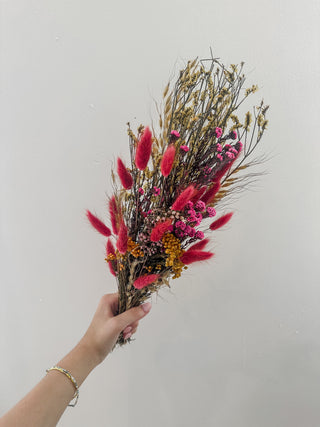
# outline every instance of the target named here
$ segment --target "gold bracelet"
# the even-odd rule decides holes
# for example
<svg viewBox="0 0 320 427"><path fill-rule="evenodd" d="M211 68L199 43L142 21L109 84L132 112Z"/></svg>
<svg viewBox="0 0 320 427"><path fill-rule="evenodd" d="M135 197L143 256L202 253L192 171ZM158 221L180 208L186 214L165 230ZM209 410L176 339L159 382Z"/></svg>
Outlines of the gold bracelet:
<svg viewBox="0 0 320 427"><path fill-rule="evenodd" d="M51 370L57 370L65 374L72 382L76 389L76 391L72 399L76 397L76 400L74 404L68 404L68 406L70 406L74 407L76 404L78 400L79 394L79 388L75 379L71 374L70 372L69 372L65 369L55 365L55 366L52 367L48 369L46 369L46 372L48 372Z"/></svg>

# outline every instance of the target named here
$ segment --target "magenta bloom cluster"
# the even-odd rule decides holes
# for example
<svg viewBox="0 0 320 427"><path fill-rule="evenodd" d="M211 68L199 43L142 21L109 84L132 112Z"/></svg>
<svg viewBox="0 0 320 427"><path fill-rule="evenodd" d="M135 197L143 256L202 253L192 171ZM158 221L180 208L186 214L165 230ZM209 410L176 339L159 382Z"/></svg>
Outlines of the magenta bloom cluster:
<svg viewBox="0 0 320 427"><path fill-rule="evenodd" d="M195 227L199 226L204 218L211 217L215 216L216 212L214 208L210 207L206 208L206 204L200 200L195 203L195 204L191 201L188 202L184 210L184 215L179 220L175 222L174 227L174 231L176 236L182 239L185 238L192 238L200 240L204 238L204 233L201 231L196 229Z"/></svg>

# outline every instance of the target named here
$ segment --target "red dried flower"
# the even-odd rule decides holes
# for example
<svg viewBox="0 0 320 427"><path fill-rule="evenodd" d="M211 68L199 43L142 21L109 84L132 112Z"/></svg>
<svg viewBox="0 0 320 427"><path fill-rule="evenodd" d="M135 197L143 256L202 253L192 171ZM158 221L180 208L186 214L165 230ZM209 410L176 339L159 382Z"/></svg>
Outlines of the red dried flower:
<svg viewBox="0 0 320 427"><path fill-rule="evenodd" d="M148 163L151 154L152 142L152 134L149 128L150 127L146 127L137 145L136 155L135 158L135 162L138 169L143 170L145 169Z"/></svg>
<svg viewBox="0 0 320 427"><path fill-rule="evenodd" d="M119 228L118 225L118 210L115 197L113 195L109 202L109 211L112 228L114 234L118 235Z"/></svg>
<svg viewBox="0 0 320 427"><path fill-rule="evenodd" d="M175 157L176 150L175 149L174 145L169 145L164 154L162 158L160 168L161 168L161 172L164 177L166 177L170 174L173 164Z"/></svg>
<svg viewBox="0 0 320 427"><path fill-rule="evenodd" d="M226 224L231 218L233 214L232 212L227 214L226 214L222 216L218 219L213 222L210 226L211 231L212 230L214 230L218 229Z"/></svg>
<svg viewBox="0 0 320 427"><path fill-rule="evenodd" d="M150 239L152 242L156 242L160 240L166 232L170 229L172 222L170 219L166 220L166 221L158 223L153 229L151 233Z"/></svg>
<svg viewBox="0 0 320 427"><path fill-rule="evenodd" d="M190 185L181 193L173 204L172 206L172 210L179 211L183 209L187 203L191 198L194 193L195 190L193 185Z"/></svg>
<svg viewBox="0 0 320 427"><path fill-rule="evenodd" d="M115 249L112 243L110 237L107 241L106 250L107 255L111 255L109 254L115 255Z"/></svg>
<svg viewBox="0 0 320 427"><path fill-rule="evenodd" d="M191 250L200 250L204 249L207 244L208 242L209 244L209 239L207 238L205 239L204 239L192 245L188 250L188 251Z"/></svg>
<svg viewBox="0 0 320 427"><path fill-rule="evenodd" d="M116 273L114 269L112 264L110 263L112 262L108 262L109 269L112 275L115 276L116 276Z"/></svg>
<svg viewBox="0 0 320 427"><path fill-rule="evenodd" d="M111 231L99 218L94 215L88 210L86 212L87 217L89 220L91 224L98 232L107 237L108 237L111 235Z"/></svg>
<svg viewBox="0 0 320 427"><path fill-rule="evenodd" d="M121 220L119 231L118 239L116 244L117 248L121 254L125 254L127 250L128 238L127 228L123 220Z"/></svg>
<svg viewBox="0 0 320 427"><path fill-rule="evenodd" d="M194 262L200 261L204 261L210 259L214 254L215 253L198 250L187 250L180 258L180 260L185 264L190 264Z"/></svg>
<svg viewBox="0 0 320 427"><path fill-rule="evenodd" d="M206 192L202 197L201 199L204 203L208 204L212 202L215 196L219 190L220 188L220 181L216 181Z"/></svg>
<svg viewBox="0 0 320 427"><path fill-rule="evenodd" d="M122 184L125 189L127 190L131 188L133 184L133 179L130 173L126 168L124 164L120 158L118 158L117 163L117 171Z"/></svg>
<svg viewBox="0 0 320 427"><path fill-rule="evenodd" d="M195 188L192 198L190 200L194 203L195 203L200 199L201 199L204 193L206 192L207 188L208 187L204 186L197 190Z"/></svg>
<svg viewBox="0 0 320 427"><path fill-rule="evenodd" d="M134 281L133 286L137 289L141 289L155 282L160 276L159 274L150 274L152 275L148 275L142 276L138 278Z"/></svg>

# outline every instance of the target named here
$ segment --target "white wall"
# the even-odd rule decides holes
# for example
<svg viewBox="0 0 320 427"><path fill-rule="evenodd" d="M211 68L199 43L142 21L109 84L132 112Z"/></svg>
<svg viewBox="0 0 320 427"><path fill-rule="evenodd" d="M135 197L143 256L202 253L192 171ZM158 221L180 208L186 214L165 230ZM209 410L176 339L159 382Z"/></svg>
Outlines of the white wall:
<svg viewBox="0 0 320 427"><path fill-rule="evenodd" d="M260 168L268 170L253 190L246 193L229 208L236 212L229 225L218 233L214 242L215 260L203 266L190 268L183 278L172 282L171 292L164 290L159 298L154 298L152 311L141 323L134 343L111 354L87 379L80 389L80 397L76 408L67 408L59 426L168 427L218 426L223 427L315 427L320 425L320 323L319 242L320 238L319 159L319 76L320 2L315 0L219 1L163 0L159 2L138 0L132 2L37 0L1 0L1 182L0 415L8 410L45 375L45 371L71 350L87 329L101 296L117 289L104 260L105 239L94 232L85 219L85 208L107 220L106 195L111 193L110 174L111 161L118 155L128 158L126 122L148 124L153 110L152 97L159 100L167 80L191 58L208 56L210 45L225 64L244 62L249 84L257 83L260 87L255 103L262 98L271 106L269 112L270 126L264 137L258 154L266 153L272 159Z"/></svg>

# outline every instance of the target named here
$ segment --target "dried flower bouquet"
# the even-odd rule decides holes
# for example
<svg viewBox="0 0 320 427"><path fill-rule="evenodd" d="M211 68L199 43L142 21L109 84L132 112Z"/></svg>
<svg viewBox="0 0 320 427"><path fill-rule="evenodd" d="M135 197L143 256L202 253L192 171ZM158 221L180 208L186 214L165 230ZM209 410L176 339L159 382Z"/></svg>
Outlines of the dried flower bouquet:
<svg viewBox="0 0 320 427"><path fill-rule="evenodd" d="M262 138L267 125L266 114L269 107L262 100L259 106L253 106L254 120L250 111L245 112L242 124L235 113L244 100L258 89L256 85L244 89L245 76L242 72L243 62L239 65L232 64L227 68L215 58L188 61L187 65L180 73L171 91L169 82L163 93L164 106L161 110L157 107L159 118L159 132L141 125L135 134L127 123L131 163L127 165L118 157L116 167L117 175L112 171L114 193L108 200L111 229L87 209L86 216L94 228L108 238L106 245L106 260L111 272L117 279L119 295L119 313L144 302L163 285L169 286L169 280L177 278L190 264L210 259L215 254L205 249L213 232L226 224L232 216L232 212L217 216L222 202L248 185L257 174L243 174L243 170L260 162L247 160ZM125 340L120 334L117 344L122 345L131 340Z"/></svg>

